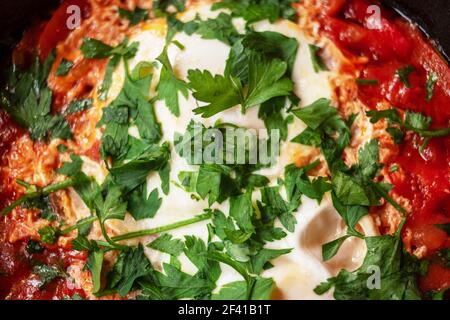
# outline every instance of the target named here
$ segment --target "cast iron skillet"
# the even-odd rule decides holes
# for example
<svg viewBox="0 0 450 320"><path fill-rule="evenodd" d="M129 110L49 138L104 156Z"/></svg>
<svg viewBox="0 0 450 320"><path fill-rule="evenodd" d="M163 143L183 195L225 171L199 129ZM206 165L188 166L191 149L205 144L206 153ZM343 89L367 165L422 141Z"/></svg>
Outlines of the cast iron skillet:
<svg viewBox="0 0 450 320"><path fill-rule="evenodd" d="M436 47L449 62L450 60L450 32L448 24L450 17L450 0L381 0L385 5L392 8L407 19L417 24L428 37L434 41ZM23 30L37 18L45 18L54 7L58 5L59 0L0 0L0 59L4 60L3 58L9 55L11 44L15 43L20 37Z"/></svg>

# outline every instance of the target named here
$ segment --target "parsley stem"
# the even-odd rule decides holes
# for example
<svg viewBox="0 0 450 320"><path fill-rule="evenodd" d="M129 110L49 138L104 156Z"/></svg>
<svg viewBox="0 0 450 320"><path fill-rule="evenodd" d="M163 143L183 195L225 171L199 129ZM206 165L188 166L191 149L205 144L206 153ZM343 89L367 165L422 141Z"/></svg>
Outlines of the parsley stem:
<svg viewBox="0 0 450 320"><path fill-rule="evenodd" d="M210 219L212 215L212 211L207 213L201 214L189 219L181 221L171 224L159 227L132 232L117 236L111 238L114 242L125 240L129 240L129 239L152 235L172 230L192 224L206 220Z"/></svg>
<svg viewBox="0 0 450 320"><path fill-rule="evenodd" d="M377 184L375 183L372 184L375 189L375 191L389 203L404 216L408 213L407 212L406 209L405 209L392 198L389 195L384 189Z"/></svg>
<svg viewBox="0 0 450 320"><path fill-rule="evenodd" d="M43 188L39 188L35 191L27 193L12 203L1 211L1 215L6 215L10 213L13 209L22 204L28 200L34 199L42 196L46 196L57 191L66 189L73 186L77 184L78 180L74 178L70 178L63 181L49 185Z"/></svg>
<svg viewBox="0 0 450 320"><path fill-rule="evenodd" d="M81 227L92 223L97 220L97 218L96 216L92 216L78 222L75 224L60 231L60 234L64 235L69 233L72 231L77 229Z"/></svg>
<svg viewBox="0 0 450 320"><path fill-rule="evenodd" d="M435 137L439 137L443 136L450 135L450 128L441 128L443 129L427 130L413 130L420 134L423 137L428 138Z"/></svg>
<svg viewBox="0 0 450 320"><path fill-rule="evenodd" d="M121 250L127 250L128 248L128 246L117 244L110 238L105 227L105 221L102 221L101 217L99 215L98 218L103 236L109 245L111 245L114 249Z"/></svg>

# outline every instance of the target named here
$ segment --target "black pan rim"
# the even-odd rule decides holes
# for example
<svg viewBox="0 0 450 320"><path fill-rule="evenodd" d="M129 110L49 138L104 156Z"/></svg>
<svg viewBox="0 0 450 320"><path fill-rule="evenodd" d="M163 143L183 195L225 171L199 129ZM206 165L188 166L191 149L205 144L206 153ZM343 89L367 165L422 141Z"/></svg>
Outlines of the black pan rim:
<svg viewBox="0 0 450 320"><path fill-rule="evenodd" d="M450 64L450 48L445 49L436 33L430 25L430 23L425 21L417 12L413 12L410 8L408 8L404 5L396 1L390 1L382 0L383 5L391 9L402 18L419 28L419 29L426 37L431 43L436 50L447 64ZM450 33L448 36L450 37Z"/></svg>

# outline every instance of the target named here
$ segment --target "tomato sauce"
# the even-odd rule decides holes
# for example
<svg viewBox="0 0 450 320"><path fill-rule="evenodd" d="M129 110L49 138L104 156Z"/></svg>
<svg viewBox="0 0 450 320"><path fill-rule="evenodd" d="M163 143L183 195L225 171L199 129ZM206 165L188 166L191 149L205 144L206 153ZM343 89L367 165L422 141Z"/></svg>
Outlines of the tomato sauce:
<svg viewBox="0 0 450 320"><path fill-rule="evenodd" d="M14 140L19 136L23 134L23 130L16 125L11 119L10 117L4 110L0 109L0 166L5 165L5 159L4 155L8 152ZM0 171L0 210L7 206L11 200L15 198L15 192L11 185L10 177L9 177L2 172L4 171Z"/></svg>
<svg viewBox="0 0 450 320"><path fill-rule="evenodd" d="M38 275L32 274L32 266L38 264L44 264L64 270L76 261L86 262L86 254L68 249L59 247L46 247L42 253L29 254L26 249L27 241L22 241L11 244L4 241L0 241L0 271L5 274L0 277L0 299L23 300L48 300L70 298L76 294L85 299L85 292L80 288L75 287L67 277L58 277L43 287L39 287L41 283ZM4 222L1 223L4 228Z"/></svg>
<svg viewBox="0 0 450 320"><path fill-rule="evenodd" d="M8 228L13 222L10 217L0 217L0 299L35 299L39 300L60 299L71 297L76 294L85 299L85 291L75 287L67 277L56 278L41 289L38 285L40 277L32 273L32 267L38 263L59 267L63 271L76 261L86 262L87 258L86 254L69 249L56 246L46 246L42 253L31 254L26 250L27 239L11 243L7 240ZM24 33L22 40L15 49L13 55L13 60L15 64L26 66L30 64L34 55L38 52L40 57L43 61L54 47L67 37L71 31L66 24L69 15L74 12L67 9L73 5L79 6L82 19L90 15L90 6L88 0L65 0L54 13L48 22L35 25ZM0 165L5 167L6 154L9 150L12 143L26 132L16 125L5 111L0 108ZM14 188L14 183L9 176L0 171L0 210L6 207L13 199L17 198L17 193Z"/></svg>
<svg viewBox="0 0 450 320"><path fill-rule="evenodd" d="M38 44L40 56L44 60L53 48L55 48L58 43L66 39L70 33L76 22L75 18L76 18L80 21L90 15L90 6L87 0L65 0L53 14L51 19L46 24L39 37ZM79 17L74 17L79 13ZM72 15L74 19L70 19Z"/></svg>
<svg viewBox="0 0 450 320"><path fill-rule="evenodd" d="M377 80L377 85L359 85L359 98L371 108L375 109L378 102L384 100L389 102L391 106L404 110L410 110L422 113L433 118L432 128L450 127L450 69L419 31L379 6L380 19L376 19L376 8L369 6L379 3L363 0L352 0L348 1L323 1L322 32L329 36L349 57L362 56L367 57L368 62L361 67L361 79ZM393 192L410 200L412 211L408 217L404 230L411 230L411 249L426 247L425 257L431 259L439 250L450 247L450 239L446 232L436 227L435 224L445 224L450 222L450 136L431 139L423 148L424 140L417 135L409 135L400 146L398 153L391 162L399 165L400 171L390 174L394 187ZM421 288L426 291L443 289L450 285L450 271L438 263L432 262L428 273L420 282ZM428 76L433 72L438 79L434 89L434 96L427 100L426 82ZM413 71L408 75L409 85L404 84L396 73L398 69L411 66Z"/></svg>

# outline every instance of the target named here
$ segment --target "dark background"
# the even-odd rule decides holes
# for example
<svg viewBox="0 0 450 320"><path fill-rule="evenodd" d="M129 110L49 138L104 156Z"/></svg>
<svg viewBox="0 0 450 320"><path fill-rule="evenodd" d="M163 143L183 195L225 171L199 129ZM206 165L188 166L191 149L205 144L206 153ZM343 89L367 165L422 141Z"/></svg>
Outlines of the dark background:
<svg viewBox="0 0 450 320"><path fill-rule="evenodd" d="M428 36L436 41L436 45L450 62L450 0L382 0L386 5L394 8L413 21L417 23ZM28 25L32 23L35 18L47 16L52 8L58 5L59 0L0 0L0 56L6 54L11 43L20 38L22 30Z"/></svg>

